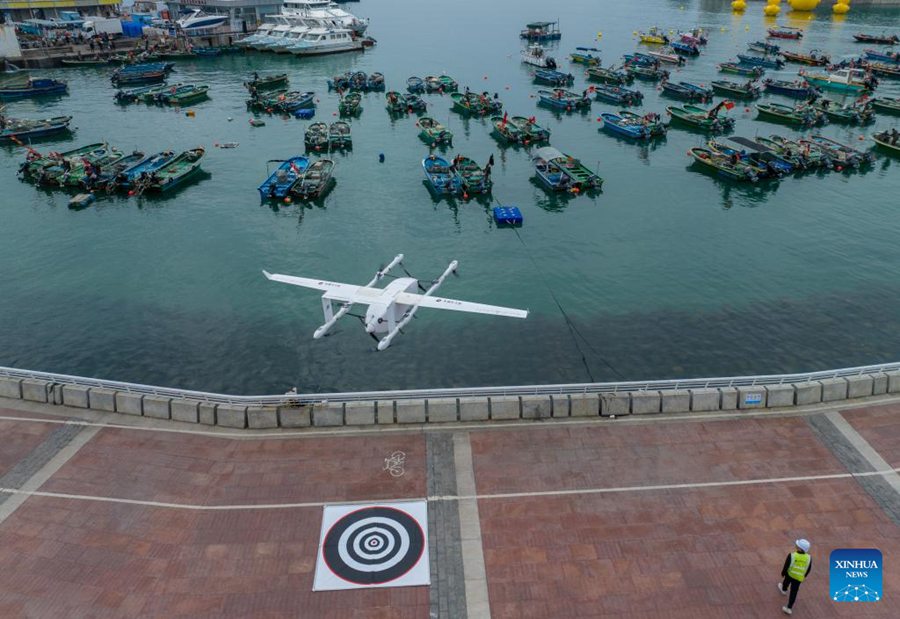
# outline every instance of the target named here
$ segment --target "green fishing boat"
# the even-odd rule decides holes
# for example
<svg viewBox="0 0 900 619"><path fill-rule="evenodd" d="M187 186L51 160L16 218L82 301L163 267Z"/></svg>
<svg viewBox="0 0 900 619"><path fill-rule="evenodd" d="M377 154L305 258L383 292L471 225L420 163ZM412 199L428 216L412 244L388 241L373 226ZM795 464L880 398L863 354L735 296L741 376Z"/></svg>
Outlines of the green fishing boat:
<svg viewBox="0 0 900 619"><path fill-rule="evenodd" d="M520 141L525 145L532 143L536 143L549 141L550 137L550 131L537 124L534 117L529 118L518 116L514 116L509 119L516 127L518 131Z"/></svg>
<svg viewBox="0 0 900 619"><path fill-rule="evenodd" d="M715 80L710 83L713 91L721 95L725 95L735 98L743 98L754 99L759 97L761 93L760 88L754 85L752 81L741 83L728 80Z"/></svg>
<svg viewBox="0 0 900 619"><path fill-rule="evenodd" d="M441 85L443 92L454 92L458 90L458 82L451 77L447 75L442 75L438 77L438 79Z"/></svg>
<svg viewBox="0 0 900 619"><path fill-rule="evenodd" d="M350 124L344 121L336 121L329 126L328 141L328 145L331 150L340 149L348 149L352 148L352 141Z"/></svg>
<svg viewBox="0 0 900 619"><path fill-rule="evenodd" d="M753 140L761 145L769 149L778 157L786 161L798 170L806 170L804 169L819 167L821 162L812 161L798 153L796 149L769 138L756 136Z"/></svg>
<svg viewBox="0 0 900 619"><path fill-rule="evenodd" d="M889 131L886 130L875 134L871 137L876 143L880 147L886 151L896 156L900 156L900 132L895 129Z"/></svg>
<svg viewBox="0 0 900 619"><path fill-rule="evenodd" d="M861 104L853 103L842 105L839 103L826 98L816 100L813 106L826 116L829 121L846 124L866 124L875 120L875 111L870 102L865 102Z"/></svg>
<svg viewBox="0 0 900 619"><path fill-rule="evenodd" d="M183 184L200 171L200 160L206 152L203 148L199 147L182 152L168 163L152 173L148 188L151 191L165 193Z"/></svg>
<svg viewBox="0 0 900 619"><path fill-rule="evenodd" d="M682 107L674 106L670 106L666 108L673 121L678 121L685 125L700 129L704 131L725 131L731 129L734 124L734 119L718 117L718 112L723 104L721 103L711 110L708 110L695 106L686 105Z"/></svg>
<svg viewBox="0 0 900 619"><path fill-rule="evenodd" d="M632 83L634 80L634 76L627 72L612 67L606 68L598 66L588 68L586 74L588 79L614 85L623 85Z"/></svg>
<svg viewBox="0 0 900 619"><path fill-rule="evenodd" d="M815 145L809 142L801 143L773 133L769 138L757 138L757 141L779 152L776 147L780 148L779 155L786 158L795 157L800 157L804 162L804 167L809 168L827 168L832 167L832 161L829 155Z"/></svg>
<svg viewBox="0 0 900 619"><path fill-rule="evenodd" d="M420 129L419 136L423 141L430 145L452 145L453 135L447 128L433 118L425 116L418 119L417 125Z"/></svg>
<svg viewBox="0 0 900 619"><path fill-rule="evenodd" d="M657 67L635 64L626 66L626 71L634 77L647 81L658 81L664 78L669 79L669 71Z"/></svg>
<svg viewBox="0 0 900 619"><path fill-rule="evenodd" d="M103 152L97 151L78 157L68 158L61 168L58 173L52 174L46 170L41 180L42 183L56 184L62 187L82 187L89 174L101 174L107 167L112 166L126 155L120 150L110 147Z"/></svg>
<svg viewBox="0 0 900 619"><path fill-rule="evenodd" d="M756 107L760 116L770 120L774 120L790 124L794 124L804 126L811 126L823 124L825 120L825 114L809 105L800 105L793 107L777 103L759 103Z"/></svg>
<svg viewBox="0 0 900 619"><path fill-rule="evenodd" d="M168 105L181 106L196 102L207 98L208 94L209 86L203 85L186 85L177 89L176 93L161 95L160 100Z"/></svg>
<svg viewBox="0 0 900 619"><path fill-rule="evenodd" d="M502 141L508 143L518 143L522 140L518 126L506 116L493 116L491 120L494 130L494 134Z"/></svg>
<svg viewBox="0 0 900 619"><path fill-rule="evenodd" d="M733 159L713 152L706 148L694 147L689 150L688 154L693 158L694 162L703 168L716 174L737 181L747 181L754 182L759 179L751 167L743 164L739 161L735 162Z"/></svg>
<svg viewBox="0 0 900 619"><path fill-rule="evenodd" d="M900 98L880 97L871 101L873 108L879 112L891 114L896 114L900 115Z"/></svg>
<svg viewBox="0 0 900 619"><path fill-rule="evenodd" d="M328 145L328 125L323 122L314 122L306 129L304 140L307 150L313 150L318 151L326 149Z"/></svg>
<svg viewBox="0 0 900 619"><path fill-rule="evenodd" d="M402 93L395 91L390 91L385 94L386 100L386 108L390 114L404 114L408 112L408 107L406 98Z"/></svg>
<svg viewBox="0 0 900 619"><path fill-rule="evenodd" d="M492 182L489 175L473 160L467 157L461 155L454 158L454 174L456 178L455 184L458 189L458 193L466 200L469 195L482 194L488 194L491 192Z"/></svg>
<svg viewBox="0 0 900 619"><path fill-rule="evenodd" d="M361 99L362 101L362 95L356 91L351 91L341 98L338 108L341 116L354 116L360 114L362 110Z"/></svg>
<svg viewBox="0 0 900 619"><path fill-rule="evenodd" d="M259 76L258 74L254 74L254 78L250 81L244 82L244 86L250 91L268 90L286 85L288 81L288 75L284 72L283 74L279 74L264 76Z"/></svg>

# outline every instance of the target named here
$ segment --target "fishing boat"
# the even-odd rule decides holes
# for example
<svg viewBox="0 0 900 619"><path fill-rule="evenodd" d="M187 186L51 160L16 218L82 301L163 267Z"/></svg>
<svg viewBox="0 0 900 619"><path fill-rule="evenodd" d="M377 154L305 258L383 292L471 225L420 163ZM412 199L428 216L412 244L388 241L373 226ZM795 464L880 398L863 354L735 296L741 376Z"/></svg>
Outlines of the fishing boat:
<svg viewBox="0 0 900 619"><path fill-rule="evenodd" d="M766 79L764 83L766 91L770 93L779 94L794 98L802 99L806 99L819 92L816 88L811 86L803 81L797 80L791 82L782 80Z"/></svg>
<svg viewBox="0 0 900 619"><path fill-rule="evenodd" d="M755 85L751 80L744 83L739 83L727 80L715 80L710 83L714 92L736 98L745 98L754 99L760 96L761 92L759 87Z"/></svg>
<svg viewBox="0 0 900 619"><path fill-rule="evenodd" d="M407 104L407 100L406 96L399 92L395 91L390 91L385 94L386 104L386 108L390 114L403 114L408 113L409 109Z"/></svg>
<svg viewBox="0 0 900 619"><path fill-rule="evenodd" d="M157 95L171 88L173 86L161 85L151 85L130 89L119 89L114 96L115 101L119 103L124 104L140 101L148 103L155 102ZM182 84L174 84L176 87Z"/></svg>
<svg viewBox="0 0 900 619"><path fill-rule="evenodd" d="M803 144L773 133L769 138L759 137L755 138L758 142L773 149L779 156L792 161L796 159L801 162L800 166L805 169L831 168L833 164L829 156L823 151L809 142Z"/></svg>
<svg viewBox="0 0 900 619"><path fill-rule="evenodd" d="M165 165L175 157L174 151L164 151L145 158L121 170L111 182L117 188L128 191L133 190L142 191L143 185L147 184L152 173Z"/></svg>
<svg viewBox="0 0 900 619"><path fill-rule="evenodd" d="M162 69L148 69L150 70L140 71L115 72L111 78L112 82L118 87L123 85L157 83L165 81L168 73Z"/></svg>
<svg viewBox="0 0 900 619"><path fill-rule="evenodd" d="M29 78L23 83L8 83L0 86L0 100L9 100L35 97L61 95L67 94L68 90L67 82L48 78Z"/></svg>
<svg viewBox="0 0 900 619"><path fill-rule="evenodd" d="M669 96L690 101L697 101L705 103L712 100L714 94L712 90L692 83L681 81L676 83L667 81L662 82L662 91Z"/></svg>
<svg viewBox="0 0 900 619"><path fill-rule="evenodd" d="M60 62L65 67L102 67L110 64L114 61L109 58L104 58L96 57L94 58L62 59Z"/></svg>
<svg viewBox="0 0 900 619"><path fill-rule="evenodd" d="M425 142L430 145L452 145L453 135L449 130L434 118L424 116L419 118L416 124L420 128L419 137Z"/></svg>
<svg viewBox="0 0 900 619"><path fill-rule="evenodd" d="M867 65L867 69L877 76L885 77L895 79L900 79L900 66L876 62L869 62Z"/></svg>
<svg viewBox="0 0 900 619"><path fill-rule="evenodd" d="M762 77L765 71L762 67L743 65L731 62L717 64L717 66L720 72L742 75L754 78Z"/></svg>
<svg viewBox="0 0 900 619"><path fill-rule="evenodd" d="M423 79L416 76L412 76L407 79L407 91L411 93L417 94L421 94L425 92L425 83Z"/></svg>
<svg viewBox="0 0 900 619"><path fill-rule="evenodd" d="M359 80L353 80L353 72L347 72L343 74L334 76L331 78L327 79L327 83L329 90L346 90L351 88L351 81L361 81ZM364 83L367 78L366 74L362 72L362 82Z"/></svg>
<svg viewBox="0 0 900 619"><path fill-rule="evenodd" d="M262 76L255 74L252 80L244 82L244 86L250 91L268 90L281 87L287 84L289 76L285 73L277 74Z"/></svg>
<svg viewBox="0 0 900 619"><path fill-rule="evenodd" d="M302 34L297 41L287 48L287 51L294 55L303 57L307 56L320 55L353 51L362 51L364 47L362 40L356 37L350 29L326 28L315 27Z"/></svg>
<svg viewBox="0 0 900 619"><path fill-rule="evenodd" d="M555 148L547 146L537 149L532 156L532 163L540 181L553 191L568 191L572 193L576 193L598 189L602 189L603 179L597 174L591 171L577 159L563 153Z"/></svg>
<svg viewBox="0 0 900 619"><path fill-rule="evenodd" d="M779 69L784 66L784 62L781 58L764 56L752 56L744 54L736 54L740 64L748 66L754 66L766 68Z"/></svg>
<svg viewBox="0 0 900 619"><path fill-rule="evenodd" d="M438 92L443 94L443 86L441 81L438 76L426 76L423 81L424 81L426 92L431 93Z"/></svg>
<svg viewBox="0 0 900 619"><path fill-rule="evenodd" d="M809 142L821 150L827 153L836 164L856 168L873 162L874 158L871 153L862 151L854 148L850 146L818 134L813 134L808 138L799 140L800 144Z"/></svg>
<svg viewBox="0 0 900 619"><path fill-rule="evenodd" d="M329 126L328 140L329 150L348 149L352 148L352 140L350 124L344 121L335 121Z"/></svg>
<svg viewBox="0 0 900 619"><path fill-rule="evenodd" d="M867 76L865 72L859 69L839 69L833 73L825 75L821 74L805 74L803 77L810 85L830 90L859 94L871 89L873 85L871 81Z"/></svg>
<svg viewBox="0 0 900 619"><path fill-rule="evenodd" d="M752 167L741 163L738 158L727 157L723 155L715 153L708 149L699 147L695 147L688 150L688 155L692 157L695 163L699 164L703 168L716 174L732 180L743 181L756 182L758 177Z"/></svg>
<svg viewBox="0 0 900 619"><path fill-rule="evenodd" d="M820 111L810 105L800 105L793 107L777 103L758 103L756 107L760 116L772 120L809 127L825 123L825 115Z"/></svg>
<svg viewBox="0 0 900 619"><path fill-rule="evenodd" d="M363 96L358 92L350 92L341 97L338 108L341 116L352 116L360 114L362 110L361 101Z"/></svg>
<svg viewBox="0 0 900 619"><path fill-rule="evenodd" d="M558 22L539 21L526 24L525 28L520 33L520 38L530 41L540 42L545 41L558 40L562 37L558 27Z"/></svg>
<svg viewBox="0 0 900 619"><path fill-rule="evenodd" d="M254 95L247 102L248 108L266 111L272 113L290 113L303 108L315 107L314 99L315 97L315 92L285 91L273 91L266 95Z"/></svg>
<svg viewBox="0 0 900 619"><path fill-rule="evenodd" d="M458 90L458 82L451 77L447 75L442 75L438 77L443 92L454 92Z"/></svg>
<svg viewBox="0 0 900 619"><path fill-rule="evenodd" d="M653 45L663 45L669 43L669 39L662 29L656 27L652 27L646 32L639 32L638 36L641 43Z"/></svg>
<svg viewBox="0 0 900 619"><path fill-rule="evenodd" d="M180 106L195 103L208 97L209 86L201 85L186 84L157 95L157 100L162 103L169 105Z"/></svg>
<svg viewBox="0 0 900 619"><path fill-rule="evenodd" d="M900 156L900 133L895 128L891 131L885 130L872 136L873 141L875 141L877 145L896 156Z"/></svg>
<svg viewBox="0 0 900 619"><path fill-rule="evenodd" d="M0 107L0 141L31 140L69 131L69 126L72 116L61 116L37 120L11 118L3 115Z"/></svg>
<svg viewBox="0 0 900 619"><path fill-rule="evenodd" d="M860 125L875 121L875 111L870 102L854 103L843 104L826 98L822 98L814 101L813 106L821 112L825 114L829 121L847 124Z"/></svg>
<svg viewBox="0 0 900 619"><path fill-rule="evenodd" d="M737 136L717 140L717 146L737 150L742 159L746 158L758 165L778 174L789 174L800 170L801 168L796 162L782 157L771 148L761 143L756 139Z"/></svg>
<svg viewBox="0 0 900 619"><path fill-rule="evenodd" d="M332 160L323 158L311 163L307 169L302 173L298 177L290 189L290 194L295 197L302 200L310 200L322 197L328 192L333 184L333 171L336 163Z"/></svg>
<svg viewBox="0 0 900 619"><path fill-rule="evenodd" d="M685 63L685 59L680 55L670 46L669 46L660 50L651 50L646 54L664 63L679 65L683 65Z"/></svg>
<svg viewBox="0 0 900 619"><path fill-rule="evenodd" d="M285 198L296 180L309 166L309 159L305 156L299 155L286 160L271 160L267 163L279 163L279 165L258 188L262 200L273 199L281 199Z"/></svg>
<svg viewBox="0 0 900 619"><path fill-rule="evenodd" d="M304 136L304 142L308 151L318 151L327 149L329 141L328 132L328 125L323 122L314 122L307 129Z"/></svg>
<svg viewBox="0 0 900 619"><path fill-rule="evenodd" d="M657 67L638 64L627 64L624 69L634 77L647 81L658 81L669 78L669 71Z"/></svg>
<svg viewBox="0 0 900 619"><path fill-rule="evenodd" d="M449 161L438 155L432 154L422 160L422 165L428 187L435 193L439 195L444 195L454 193L454 176L450 169Z"/></svg>
<svg viewBox="0 0 900 619"><path fill-rule="evenodd" d="M804 36L801 29L783 26L781 27L775 27L767 30L768 36L770 38L774 38L796 40L800 39Z"/></svg>
<svg viewBox="0 0 900 619"><path fill-rule="evenodd" d="M556 61L551 57L547 55L543 47L540 44L534 43L527 46L527 48L521 52L521 61L526 64L544 69L557 69Z"/></svg>
<svg viewBox="0 0 900 619"><path fill-rule="evenodd" d="M880 112L891 114L896 114L900 115L900 98L880 97L871 100L871 102L874 109Z"/></svg>
<svg viewBox="0 0 900 619"><path fill-rule="evenodd" d="M900 63L900 52L880 51L872 49L866 49L864 52L867 59L888 63L896 64Z"/></svg>
<svg viewBox="0 0 900 619"><path fill-rule="evenodd" d="M614 85L624 85L633 82L634 77L625 71L613 68L614 67L606 68L598 66L588 68L586 74L588 79Z"/></svg>
<svg viewBox="0 0 900 619"><path fill-rule="evenodd" d="M619 114L611 113L601 113L603 124L601 129L611 133L631 139L642 140L666 136L667 126L661 120L658 114L653 113L642 116L624 111Z"/></svg>
<svg viewBox="0 0 900 619"><path fill-rule="evenodd" d="M786 61L813 66L827 66L830 62L830 57L817 50L811 50L809 54L785 51L780 53Z"/></svg>
<svg viewBox="0 0 900 619"><path fill-rule="evenodd" d="M532 143L537 143L549 141L550 137L550 131L537 124L535 117L512 116L508 121L515 126L518 131L518 138L521 143L527 146Z"/></svg>
<svg viewBox="0 0 900 619"><path fill-rule="evenodd" d="M495 116L491 118L495 136L507 143L521 143L521 138L520 131L517 125L509 120L506 114L503 116Z"/></svg>
<svg viewBox="0 0 900 619"><path fill-rule="evenodd" d="M729 158L731 163L736 166L744 165L751 169L758 179L779 178L793 170L793 166L789 163L766 161L760 158L756 152L752 150L748 152L747 148L741 145L735 144L726 139L721 141L715 140L708 141L707 146L712 153Z"/></svg>
<svg viewBox="0 0 900 619"><path fill-rule="evenodd" d="M379 72L372 72L368 77L366 84L366 89L369 91L379 91L385 89L385 79L383 74Z"/></svg>
<svg viewBox="0 0 900 619"><path fill-rule="evenodd" d="M852 35L856 42L877 44L892 45L900 42L900 38L896 35L875 35L860 33Z"/></svg>
<svg viewBox="0 0 900 619"><path fill-rule="evenodd" d="M502 103L497 99L492 99L485 93L480 94L472 93L452 93L451 98L453 102L453 110L462 114L482 116L493 113L499 113L502 109Z"/></svg>
<svg viewBox="0 0 900 619"><path fill-rule="evenodd" d="M682 107L674 106L670 106L666 108L667 112L672 116L673 121L676 120L693 127L706 131L716 132L721 131L727 131L733 128L734 124L734 119L725 117L719 117L718 114L721 109L726 106L727 101L723 101L710 110L691 105L686 105Z"/></svg>
<svg viewBox="0 0 900 619"><path fill-rule="evenodd" d="M553 108L568 111L572 111L578 109L585 109L589 108L591 104L591 100L586 91L580 95L563 89L557 89L552 91L546 90L538 90L537 94L539 98L539 102Z"/></svg>
<svg viewBox="0 0 900 619"><path fill-rule="evenodd" d="M80 181L80 185L85 189L92 190L98 188L104 188L110 191L115 189L115 181L121 172L145 160L146 158L143 152L136 151L128 155L126 155L104 165L91 167Z"/></svg>
<svg viewBox="0 0 900 619"><path fill-rule="evenodd" d="M38 178L43 170L52 167L61 166L62 162L68 159L79 158L90 156L101 156L107 152L109 147L104 143L94 143L61 153L51 152L46 155L42 155L30 148L26 157L26 161L19 167L19 172L26 177Z"/></svg>
<svg viewBox="0 0 900 619"><path fill-rule="evenodd" d="M708 44L708 39L701 27L696 27L688 31L678 33L679 40L701 46Z"/></svg>
<svg viewBox="0 0 900 619"><path fill-rule="evenodd" d="M640 105L643 99L643 93L637 90L632 90L619 86L604 85L594 86L595 98L598 100L625 106Z"/></svg>
<svg viewBox="0 0 900 619"><path fill-rule="evenodd" d="M47 184L55 184L61 187L82 187L89 186L103 174L106 168L115 164L126 156L123 152L111 146L103 154L93 153L77 158L68 159L59 171L51 174L48 169L44 171L41 182Z"/></svg>
<svg viewBox="0 0 900 619"><path fill-rule="evenodd" d="M550 69L535 69L534 81L554 86L566 86L574 83L574 77L573 75Z"/></svg>
<svg viewBox="0 0 900 619"><path fill-rule="evenodd" d="M456 193L465 199L470 195L487 194L491 193L492 182L488 173L483 169L473 160L459 154L454 160L452 168L455 177L453 183Z"/></svg>
<svg viewBox="0 0 900 619"><path fill-rule="evenodd" d="M601 50L590 47L576 47L576 51L570 54L570 58L573 63L582 64L589 66L595 66L600 64L601 58L599 54Z"/></svg>
<svg viewBox="0 0 900 619"><path fill-rule="evenodd" d="M672 50L677 54L684 56L697 56L701 53L698 45L682 41L675 41L671 43Z"/></svg>
<svg viewBox="0 0 900 619"><path fill-rule="evenodd" d="M763 41L755 41L748 44L748 50L765 54L770 54L774 55L780 53L780 46Z"/></svg>
<svg viewBox="0 0 900 619"><path fill-rule="evenodd" d="M177 187L188 181L195 174L200 171L200 161L205 153L204 148L198 147L183 152L175 157L152 173L147 187L149 191L164 193Z"/></svg>

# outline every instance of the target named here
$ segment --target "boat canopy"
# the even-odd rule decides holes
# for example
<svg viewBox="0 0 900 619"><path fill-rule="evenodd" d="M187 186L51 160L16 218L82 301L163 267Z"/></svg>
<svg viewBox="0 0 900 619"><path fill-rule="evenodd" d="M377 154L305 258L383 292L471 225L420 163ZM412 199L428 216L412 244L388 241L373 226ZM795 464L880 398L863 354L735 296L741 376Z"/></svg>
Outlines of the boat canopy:
<svg viewBox="0 0 900 619"><path fill-rule="evenodd" d="M565 157L559 150L553 147L542 147L534 151L534 155L532 156L532 160L541 159L547 161Z"/></svg>
<svg viewBox="0 0 900 619"><path fill-rule="evenodd" d="M544 29L554 25L558 22L538 21L540 22L533 22L526 24L526 28L531 29Z"/></svg>

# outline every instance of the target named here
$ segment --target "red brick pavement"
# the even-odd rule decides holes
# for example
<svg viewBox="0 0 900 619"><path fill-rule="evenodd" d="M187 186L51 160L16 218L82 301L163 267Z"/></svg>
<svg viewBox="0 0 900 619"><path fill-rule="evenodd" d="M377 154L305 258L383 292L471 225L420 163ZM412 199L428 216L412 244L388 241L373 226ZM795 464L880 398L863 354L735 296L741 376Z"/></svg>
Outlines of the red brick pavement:
<svg viewBox="0 0 900 619"><path fill-rule="evenodd" d="M900 404L887 405L843 411L842 415L850 424L882 457L891 467L900 467Z"/></svg>
<svg viewBox="0 0 900 619"><path fill-rule="evenodd" d="M53 424L27 423L16 421L0 420L0 467L0 476L2 476L46 438L52 432L60 426ZM18 412L0 409L0 414L22 417Z"/></svg>

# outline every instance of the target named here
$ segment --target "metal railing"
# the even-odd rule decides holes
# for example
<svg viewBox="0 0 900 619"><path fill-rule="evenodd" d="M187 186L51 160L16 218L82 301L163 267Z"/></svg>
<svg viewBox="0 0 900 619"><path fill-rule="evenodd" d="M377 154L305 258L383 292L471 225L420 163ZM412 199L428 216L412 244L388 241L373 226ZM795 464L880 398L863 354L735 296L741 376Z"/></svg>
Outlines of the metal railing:
<svg viewBox="0 0 900 619"><path fill-rule="evenodd" d="M884 372L900 371L900 362L805 373L731 377L667 380L487 387L447 388L407 390L296 394L241 396L145 385L51 373L0 367L0 377L40 380L63 385L73 385L148 395L250 406L292 405L322 402L342 402L450 398L611 393L633 391L690 389L802 383L826 379Z"/></svg>

